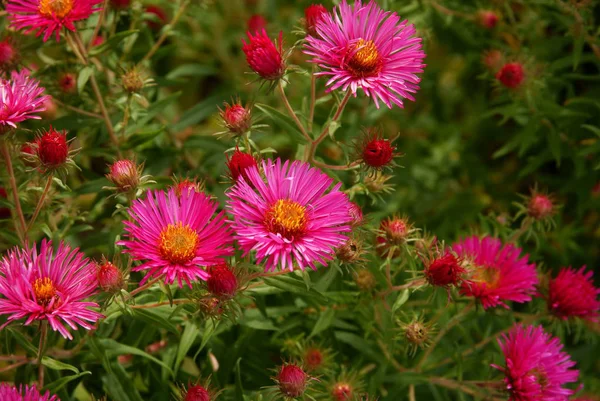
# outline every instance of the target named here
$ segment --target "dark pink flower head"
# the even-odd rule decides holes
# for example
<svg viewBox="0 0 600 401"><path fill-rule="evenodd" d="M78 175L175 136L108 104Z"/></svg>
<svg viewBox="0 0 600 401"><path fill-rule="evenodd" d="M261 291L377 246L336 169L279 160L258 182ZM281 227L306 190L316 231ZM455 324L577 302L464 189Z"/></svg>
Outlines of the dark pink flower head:
<svg viewBox="0 0 600 401"><path fill-rule="evenodd" d="M285 71L285 65L282 54L282 31L279 35L279 43L277 48L264 29L253 34L248 31L248 44L242 39L243 45L242 49L245 54L247 62L251 69L255 72L262 78L268 80L276 80L282 77Z"/></svg>
<svg viewBox="0 0 600 401"><path fill-rule="evenodd" d="M35 142L35 150L43 169L48 170L57 168L66 163L69 156L69 148L66 131L57 131L50 126L49 130L43 133Z"/></svg>
<svg viewBox="0 0 600 401"><path fill-rule="evenodd" d="M11 22L11 26L17 29L26 29L25 33L30 33L36 30L36 36L43 35L43 42L47 41L55 33L56 40L59 41L62 28L64 27L72 31L76 30L75 22L81 20L87 19L93 13L101 9L97 6L103 0L8 0L6 7Z"/></svg>
<svg viewBox="0 0 600 401"><path fill-rule="evenodd" d="M228 191L229 200L228 207L233 217L233 227L239 244L246 255L254 249L259 263L266 259L266 270L271 271L277 268L293 270L295 265L304 270L307 266L316 270L316 263L325 264L335 256L334 249L343 244L347 238L344 233L350 231L350 203L346 195L340 191L341 183L332 186L333 180L319 170L299 161L282 163L278 158L275 162L271 160L263 161L262 166L266 180L264 181L256 165L245 169L248 179L241 180Z"/></svg>
<svg viewBox="0 0 600 401"><path fill-rule="evenodd" d="M521 256L521 249L510 244L503 245L500 240L488 237L481 238L473 236L463 240L452 246L452 250L466 263L467 277L462 283L461 290L462 295L472 296L478 299L486 309L500 305L508 309L506 301L512 301L520 303L530 301L532 296L536 291L535 287L538 283L535 264L529 263L527 255Z"/></svg>
<svg viewBox="0 0 600 401"><path fill-rule="evenodd" d="M446 287L459 284L463 275L467 271L460 265L460 260L450 253L447 253L433 260L425 266L424 273L429 284L436 286Z"/></svg>
<svg viewBox="0 0 600 401"><path fill-rule="evenodd" d="M134 260L144 262L132 270L137 271L149 271L142 281L142 284L152 277L164 276L165 283L173 283L176 279L181 288L184 282L189 285L198 278L205 280L210 276L204 268L219 263L223 257L231 255L233 251L231 244L231 234L223 211L215 215L218 205L205 194L194 191L184 191L178 196L175 189L171 188L167 191L149 191L144 199L137 199L130 208L130 220L125 222L126 239L117 243L126 247L125 252L131 255Z"/></svg>
<svg viewBox="0 0 600 401"><path fill-rule="evenodd" d="M347 0L343 0L331 14L323 14L315 26L317 35L308 35L304 53L314 57L309 61L318 65L324 70L316 74L329 77L327 83L330 91L340 88L344 91L350 90L355 97L359 88L368 96L372 98L378 108L380 100L391 109L393 104L403 107L403 98L414 100L412 94L418 90L420 79L416 74L423 72L425 54L421 47L421 38L413 37L416 32L414 26L408 24L407 20L401 21L397 13L383 11L374 0L365 5L359 0L355 1L353 6L349 5Z"/></svg>
<svg viewBox="0 0 600 401"><path fill-rule="evenodd" d="M54 331L58 331L65 338L72 339L70 332L66 329L65 324L74 329L79 325L89 330L102 315L90 309L99 306L93 302L83 301L95 293L97 283L95 265L86 258L77 248L73 249L61 241L55 252L51 243L43 239L39 253L36 248L26 249L15 248L9 251L0 262L0 294L4 295L0 300L0 315L9 315L5 325L17 320L26 319L23 325L28 325L37 320L47 320Z"/></svg>
<svg viewBox="0 0 600 401"><path fill-rule="evenodd" d="M232 298L236 294L238 287L238 281L235 274L227 263L224 262L210 267L207 270L210 275L207 281L207 288L211 294L218 298L226 298L224 299Z"/></svg>
<svg viewBox="0 0 600 401"><path fill-rule="evenodd" d="M250 17L247 24L248 32L255 33L255 32L259 32L267 28L267 21L263 16L259 14L255 14Z"/></svg>
<svg viewBox="0 0 600 401"><path fill-rule="evenodd" d="M246 182L249 182L248 171L249 167L257 166L257 162L253 155L245 152L243 152L236 148L230 158L227 154L227 160L226 164L228 168L229 172L229 176L234 183L238 182L238 180L241 176Z"/></svg>
<svg viewBox="0 0 600 401"><path fill-rule="evenodd" d="M496 79L500 81L505 87L512 89L519 87L522 83L525 77L524 69L521 63L515 62L505 64L496 74Z"/></svg>
<svg viewBox="0 0 600 401"><path fill-rule="evenodd" d="M593 277L593 271L585 271L585 265L578 270L570 268L562 268L556 278L550 280L549 285L547 302L549 311L561 319L567 319L570 317L577 317L592 321L597 321L600 309L600 301L597 296L600 294L600 289L594 286Z"/></svg>
<svg viewBox="0 0 600 401"><path fill-rule="evenodd" d="M40 119L35 114L45 110L44 103L50 96L43 96L44 88L39 86L39 82L37 80L30 78L28 69L20 72L13 71L10 79L6 79L0 78L0 135L5 126L16 128L17 124L28 119Z"/></svg>
<svg viewBox="0 0 600 401"><path fill-rule="evenodd" d="M517 325L512 331L502 336L498 341L505 358L505 367L492 366L504 372L506 388L510 395L509 401L566 401L575 391L563 388L564 384L577 381L579 371L571 368L575 366L575 362L571 360L569 355L562 351L563 346L558 339L547 333L540 327Z"/></svg>
<svg viewBox="0 0 600 401"><path fill-rule="evenodd" d="M60 401L56 395L52 395L47 391L44 393L40 393L35 386L29 386L27 385L18 387L9 385L8 383L0 383L0 400L5 401Z"/></svg>
<svg viewBox="0 0 600 401"><path fill-rule="evenodd" d="M281 393L287 397L298 397L302 395L306 387L307 379L307 375L300 366L293 364L283 364L280 368L277 380Z"/></svg>
<svg viewBox="0 0 600 401"><path fill-rule="evenodd" d="M210 394L207 389L200 385L190 385L187 389L185 395L184 401L210 401L211 399Z"/></svg>

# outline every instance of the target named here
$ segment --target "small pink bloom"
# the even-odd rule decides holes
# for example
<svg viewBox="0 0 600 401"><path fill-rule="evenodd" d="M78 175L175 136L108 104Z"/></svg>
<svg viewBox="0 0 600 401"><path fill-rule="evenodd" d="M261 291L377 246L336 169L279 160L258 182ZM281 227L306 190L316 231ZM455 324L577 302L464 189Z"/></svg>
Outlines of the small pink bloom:
<svg viewBox="0 0 600 401"><path fill-rule="evenodd" d="M140 182L141 166L137 166L132 160L126 159L122 159L114 162L109 168L109 172L106 176L116 187L120 192L126 192L137 188Z"/></svg>
<svg viewBox="0 0 600 401"><path fill-rule="evenodd" d="M553 337L540 327L517 325L512 331L497 340L505 357L506 367L492 366L504 372L505 376L504 382L510 395L509 401L566 401L575 391L563 387L564 384L576 382L579 374L578 370L572 369L575 365L568 354L562 351L563 346L558 338Z"/></svg>
<svg viewBox="0 0 600 401"><path fill-rule="evenodd" d="M245 134L251 126L251 109L243 106L239 101L230 105L225 102L225 109L221 111L220 115L226 127L234 134Z"/></svg>
<svg viewBox="0 0 600 401"><path fill-rule="evenodd" d="M8 383L0 383L0 400L5 401L60 401L56 395L52 395L47 391L44 393L40 393L35 386L29 386L27 385L18 387L9 385Z"/></svg>
<svg viewBox="0 0 600 401"><path fill-rule="evenodd" d="M123 287L123 275L120 269L112 263L108 261L104 261L103 263L97 265L97 279L98 285L103 291L111 293L121 290Z"/></svg>
<svg viewBox="0 0 600 401"><path fill-rule="evenodd" d="M542 194L533 194L529 201L527 207L528 215L536 219L543 219L552 215L554 211L554 206L552 201L550 197L546 195Z"/></svg>
<svg viewBox="0 0 600 401"><path fill-rule="evenodd" d="M578 270L570 268L562 268L556 278L550 280L547 302L549 311L560 318L565 319L572 317L576 317L597 322L600 310L600 300L597 299L600 292L600 288L595 288L593 280L593 271L585 271L585 265Z"/></svg>
<svg viewBox="0 0 600 401"><path fill-rule="evenodd" d="M460 264L460 261L455 256L450 253L448 253L433 260L425 266L424 274L429 284L435 286L446 287L459 284L466 271Z"/></svg>
<svg viewBox="0 0 600 401"><path fill-rule="evenodd" d="M56 251L52 247L52 243L43 239L39 253L36 248L19 249L15 248L9 251L0 262L0 294L4 295L0 300L0 315L9 315L6 325L16 320L25 319L24 325L29 325L37 320L47 320L54 331L58 331L64 338L73 339L71 333L66 329L65 324L74 329L79 325L88 330L92 329L91 323L95 323L102 315L90 308L99 307L97 303L83 301L95 293L97 284L94 264L89 261L77 248L73 249L61 241Z"/></svg>

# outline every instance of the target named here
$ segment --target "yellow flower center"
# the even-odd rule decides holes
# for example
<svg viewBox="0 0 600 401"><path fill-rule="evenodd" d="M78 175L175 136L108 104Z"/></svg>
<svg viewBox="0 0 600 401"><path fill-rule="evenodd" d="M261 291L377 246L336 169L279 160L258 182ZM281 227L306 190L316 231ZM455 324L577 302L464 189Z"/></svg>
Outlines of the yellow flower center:
<svg viewBox="0 0 600 401"><path fill-rule="evenodd" d="M33 288L37 303L44 306L48 305L52 300L58 297L56 290L51 279L46 277L46 278L37 278L33 284Z"/></svg>
<svg viewBox="0 0 600 401"><path fill-rule="evenodd" d="M351 73L356 77L366 77L376 75L381 69L382 64L380 55L375 44L372 40L366 41L360 38L351 51L352 56L347 63L347 66Z"/></svg>
<svg viewBox="0 0 600 401"><path fill-rule="evenodd" d="M479 283L485 283L488 288L496 288L500 277L499 269L482 266L478 266L473 269L472 275L472 281Z"/></svg>
<svg viewBox="0 0 600 401"><path fill-rule="evenodd" d="M73 0L40 0L38 9L39 13L47 17L56 16L54 17L62 18L69 14L73 8Z"/></svg>
<svg viewBox="0 0 600 401"><path fill-rule="evenodd" d="M299 235L305 232L307 221L307 215L305 207L294 201L287 199L280 199L269 208L265 214L265 224L268 230L271 232L279 234L288 239Z"/></svg>
<svg viewBox="0 0 600 401"><path fill-rule="evenodd" d="M174 264L184 264L192 260L196 254L196 250L199 240L197 232L188 226L180 222L176 224L170 224L161 232L159 242L159 252L162 258L163 258Z"/></svg>

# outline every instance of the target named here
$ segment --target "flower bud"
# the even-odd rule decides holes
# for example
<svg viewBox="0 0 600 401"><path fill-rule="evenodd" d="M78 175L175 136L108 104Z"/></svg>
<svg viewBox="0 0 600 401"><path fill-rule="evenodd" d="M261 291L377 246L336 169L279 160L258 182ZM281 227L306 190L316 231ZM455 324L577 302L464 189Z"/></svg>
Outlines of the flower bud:
<svg viewBox="0 0 600 401"><path fill-rule="evenodd" d="M336 249L336 256L340 261L348 263L352 263L356 262L360 260L363 253L363 249L362 244L357 238L348 238L344 244L340 246Z"/></svg>
<svg viewBox="0 0 600 401"><path fill-rule="evenodd" d="M283 395L292 398L301 396L304 392L307 380L307 376L301 367L291 363L282 365L280 368L277 378L278 385L280 390Z"/></svg>
<svg viewBox="0 0 600 401"><path fill-rule="evenodd" d="M162 340L152 343L147 346L146 345L145 351L150 354L155 354L166 347L169 343L165 340Z"/></svg>
<svg viewBox="0 0 600 401"><path fill-rule="evenodd" d="M263 30L266 29L267 23L267 21L263 16L259 14L255 14L250 17L247 24L248 32L255 33Z"/></svg>
<svg viewBox="0 0 600 401"><path fill-rule="evenodd" d="M361 208L358 204L354 202L350 202L350 206L349 211L351 218L352 218L351 223L354 227L360 226L360 225L364 224L364 218L363 213Z"/></svg>
<svg viewBox="0 0 600 401"><path fill-rule="evenodd" d="M152 15L152 19L148 19L146 22L149 28L156 31L161 29L163 25L167 24L167 15L163 8L156 5L149 5L145 7L145 13Z"/></svg>
<svg viewBox="0 0 600 401"><path fill-rule="evenodd" d="M77 92L77 75L73 73L69 72L65 72L59 76L58 81L58 86L61 92L65 94L73 94Z"/></svg>
<svg viewBox="0 0 600 401"><path fill-rule="evenodd" d="M554 211L554 206L552 201L548 195L534 193L531 197L528 203L527 208L528 215L533 218L538 220L546 218L552 215Z"/></svg>
<svg viewBox="0 0 600 401"><path fill-rule="evenodd" d="M223 263L214 266L210 266L207 270L210 275L206 282L207 288L214 297L229 299L235 296L238 286L238 281L236 276L227 264Z"/></svg>
<svg viewBox="0 0 600 401"><path fill-rule="evenodd" d="M496 79L500 81L506 88L514 89L520 86L525 78L524 73L524 69L521 63L515 62L505 64L496 74Z"/></svg>
<svg viewBox="0 0 600 401"><path fill-rule="evenodd" d="M195 180L191 180L186 178L176 183L171 187L175 189L176 196L180 197L185 192L189 193L191 191L195 192L200 193L204 190L204 182L198 182Z"/></svg>
<svg viewBox="0 0 600 401"><path fill-rule="evenodd" d="M239 101L230 105L225 102L225 109L221 111L220 115L226 127L233 133L239 135L246 133L251 128L251 110L241 105Z"/></svg>
<svg viewBox="0 0 600 401"><path fill-rule="evenodd" d="M50 127L50 130L43 133L36 141L36 151L43 168L47 170L59 167L66 163L69 155L69 149L66 137L66 131L59 132Z"/></svg>
<svg viewBox="0 0 600 401"><path fill-rule="evenodd" d="M392 144L390 140L383 138L381 133L379 131L372 129L368 129L363 134L361 139L357 145L358 155L358 159L367 166L375 169L379 169L391 165L396 154L395 152L396 148Z"/></svg>
<svg viewBox="0 0 600 401"><path fill-rule="evenodd" d="M138 69L134 67L129 70L121 76L122 85L125 91L131 94L134 93L139 93L143 88L145 83Z"/></svg>
<svg viewBox="0 0 600 401"><path fill-rule="evenodd" d="M282 31L279 36L279 47L277 48L273 42L268 36L264 29L254 34L248 32L248 43L243 40L244 45L242 49L246 56L247 62L251 69L255 72L262 78L268 80L278 80L285 74L285 65L282 56Z"/></svg>
<svg viewBox="0 0 600 401"><path fill-rule="evenodd" d="M426 265L424 273L429 284L436 286L447 287L453 285L457 285L460 281L462 276L466 271L460 264L458 259L452 253L448 253L435 259Z"/></svg>
<svg viewBox="0 0 600 401"><path fill-rule="evenodd" d="M393 185L386 183L394 176L388 175L383 175L380 171L376 171L375 174L370 174L365 177L364 182L365 187L372 193L391 192L393 189Z"/></svg>
<svg viewBox="0 0 600 401"><path fill-rule="evenodd" d="M228 155L226 164L229 170L229 175L232 181L235 183L238 181L239 177L243 178L245 182L251 185L248 175L247 169L253 166L257 166L257 161L252 155L248 153L242 152L238 149L236 149L230 159Z"/></svg>
<svg viewBox="0 0 600 401"><path fill-rule="evenodd" d="M493 29L497 24L499 20L499 16L493 11L489 10L480 10L477 14L477 20L480 25L488 29Z"/></svg>
<svg viewBox="0 0 600 401"><path fill-rule="evenodd" d="M377 282L375 277L372 272L365 268L358 270L355 274L355 282L358 288L362 291L366 292L370 292L376 286Z"/></svg>
<svg viewBox="0 0 600 401"><path fill-rule="evenodd" d="M408 324L403 326L404 330L404 336L413 352L416 352L416 348L425 348L428 344L430 340L431 328L430 326L417 319Z"/></svg>
<svg viewBox="0 0 600 401"><path fill-rule="evenodd" d="M335 383L332 389L331 394L334 400L335 401L351 401L353 396L352 388L350 384L345 382L339 382Z"/></svg>
<svg viewBox="0 0 600 401"><path fill-rule="evenodd" d="M124 282L122 273L119 268L112 263L108 261L104 261L97 266L97 277L98 285L102 290L106 292L113 293L118 291L122 289Z"/></svg>
<svg viewBox="0 0 600 401"><path fill-rule="evenodd" d="M190 385L187 389L185 395L184 401L211 401L210 395L207 389L199 385Z"/></svg>
<svg viewBox="0 0 600 401"><path fill-rule="evenodd" d="M110 172L106 176L116 187L119 192L126 192L136 189L140 182L140 174L141 166L137 166L134 162L128 159L122 159L114 162L109 168Z"/></svg>
<svg viewBox="0 0 600 401"><path fill-rule="evenodd" d="M321 350L317 348L311 347L306 350L304 354L303 361L308 370L313 371L319 369L323 365L324 359L324 355Z"/></svg>
<svg viewBox="0 0 600 401"><path fill-rule="evenodd" d="M0 41L0 73L3 71L7 72L13 68L18 62L19 58L19 54L16 45L11 37L6 37Z"/></svg>
<svg viewBox="0 0 600 401"><path fill-rule="evenodd" d="M482 62L489 70L494 71L498 71L501 67L503 63L504 58L502 52L496 49L492 49L484 52L482 56Z"/></svg>
<svg viewBox="0 0 600 401"><path fill-rule="evenodd" d="M313 4L305 8L305 29L308 35L316 36L316 26L319 21L324 15L328 14L327 9L321 4Z"/></svg>

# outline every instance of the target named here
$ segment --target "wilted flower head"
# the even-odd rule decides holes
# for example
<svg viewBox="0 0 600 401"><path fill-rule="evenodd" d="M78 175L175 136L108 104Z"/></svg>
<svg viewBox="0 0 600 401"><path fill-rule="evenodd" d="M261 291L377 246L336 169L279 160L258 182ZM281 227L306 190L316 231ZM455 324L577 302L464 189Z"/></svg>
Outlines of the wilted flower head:
<svg viewBox="0 0 600 401"><path fill-rule="evenodd" d="M279 369L276 379L280 392L287 397L300 397L304 392L307 384L308 376L300 366L292 363L284 363Z"/></svg>
<svg viewBox="0 0 600 401"><path fill-rule="evenodd" d="M520 303L531 301L531 297L536 291L538 280L535 264L529 263L527 255L521 255L522 250L511 244L504 244L498 239L487 237L480 238L476 236L472 236L452 245L452 251L465 262L464 266L467 271L467 276L463 281L460 292L464 295L472 296L479 300L485 309L497 306L509 307L504 301L512 301Z"/></svg>
<svg viewBox="0 0 600 401"><path fill-rule="evenodd" d="M421 318L415 318L407 323L401 323L401 327L403 331L403 336L405 341L408 342L408 350L409 354L414 355L419 348L423 349L430 345L432 338L432 334L434 334L434 328L432 324L426 322Z"/></svg>
<svg viewBox="0 0 600 401"><path fill-rule="evenodd" d="M47 41L55 33L56 40L59 41L62 28L64 27L71 31L76 31L75 22L86 19L93 13L101 9L97 6L103 0L8 0L6 7L11 22L11 26L17 29L26 29L25 33L30 33L36 30L36 36L43 35L43 42Z"/></svg>
<svg viewBox="0 0 600 401"><path fill-rule="evenodd" d="M506 63L496 74L496 79L502 83L506 87L511 89L515 89L521 85L525 78L524 68L522 64L517 62Z"/></svg>
<svg viewBox="0 0 600 401"><path fill-rule="evenodd" d="M38 389L34 386L29 386L27 385L18 387L9 385L8 383L0 383L0 400L5 401L60 401L56 395L51 395L48 390L44 393L40 393Z"/></svg>
<svg viewBox="0 0 600 401"><path fill-rule="evenodd" d="M358 288L362 291L369 292L374 289L377 284L377 280L372 272L366 268L361 268L354 273L354 281Z"/></svg>
<svg viewBox="0 0 600 401"><path fill-rule="evenodd" d="M145 198L135 200L129 211L130 220L124 221L126 237L117 243L126 247L125 252L131 255L134 260L144 261L134 271L149 271L142 281L142 284L151 278L163 276L166 283L173 283L176 279L180 287L186 282L191 288L191 282L198 278L205 280L210 276L205 268L219 263L223 257L231 255L233 251L231 244L231 234L223 212L215 214L218 205L205 194L192 191L183 191L178 197L174 188L167 191L148 191Z"/></svg>
<svg viewBox="0 0 600 401"><path fill-rule="evenodd" d="M408 25L408 21L401 21L397 13L383 11L374 0L365 5L359 0L355 1L353 6L344 0L334 8L333 14L322 14L315 26L316 35L306 37L305 53L314 57L309 61L320 66L324 70L316 74L330 77L327 83L330 91L340 88L344 91L350 90L355 97L359 88L368 96L372 98L378 108L380 100L390 108L395 104L403 108L403 98L414 100L412 94L418 90L420 79L416 74L423 72L423 60L425 55L421 47L421 38L413 37L416 31L413 25Z"/></svg>
<svg viewBox="0 0 600 401"><path fill-rule="evenodd" d="M491 365L504 372L505 376L504 382L510 395L509 401L565 401L574 391L563 387L564 384L576 382L579 372L573 368L575 364L567 353L562 351L563 346L558 338L553 337L540 327L518 325L510 332L497 339L506 360L506 367Z"/></svg>
<svg viewBox="0 0 600 401"><path fill-rule="evenodd" d="M282 42L282 32L280 32L278 46L277 48L264 29L253 34L248 31L248 42L241 40L244 44L242 49L246 56L247 62L251 69L258 74L261 78L272 81L277 80L284 75L286 66L283 59Z"/></svg>
<svg viewBox="0 0 600 401"><path fill-rule="evenodd" d="M580 318L592 321L597 321L600 311L600 301L598 297L600 293L600 288L595 287L593 280L593 270L585 271L585 265L578 270L573 269L570 267L561 269L556 278L550 280L548 288L547 305L550 312L561 319L576 318Z"/></svg>
<svg viewBox="0 0 600 401"><path fill-rule="evenodd" d="M29 76L29 71L24 69L20 72L12 71L10 79L0 78L0 99L2 103L0 105L0 135L6 127L16 128L17 124L28 119L40 119L35 114L45 110L44 103L49 97L42 95L45 89L39 86L39 82Z"/></svg>
<svg viewBox="0 0 600 401"><path fill-rule="evenodd" d="M317 263L324 264L334 256L334 249L346 240L344 233L350 231L349 201L346 194L340 191L341 184L332 185L333 180L316 168L299 161L285 162L279 159L261 162L266 181L262 177L257 167L253 166L246 169L248 179L240 180L228 190L229 201L228 207L233 217L233 227L239 245L246 254L255 249L258 264L265 260L265 270L270 271L277 268L293 270L295 264L301 269L308 267L315 269Z"/></svg>
<svg viewBox="0 0 600 401"><path fill-rule="evenodd" d="M361 239L356 236L352 236L345 241L343 245L339 246L336 250L336 256L341 262L351 264L361 262L363 261L363 244Z"/></svg>
<svg viewBox="0 0 600 401"><path fill-rule="evenodd" d="M144 87L146 83L145 80L140 71L137 67L133 67L126 71L121 77L121 81L123 89L127 92L131 94L140 92Z"/></svg>
<svg viewBox="0 0 600 401"><path fill-rule="evenodd" d="M99 306L95 303L83 301L94 294L97 286L95 266L77 248L73 249L64 243L60 242L57 251L53 250L52 243L43 239L39 252L36 248L19 249L14 248L8 252L0 262L0 295L0 315L8 315L7 324L19 319L26 319L24 325L29 325L37 320L46 320L54 331L58 331L64 338L73 339L65 324L74 329L78 325L90 330L92 326L102 315L91 309Z"/></svg>

